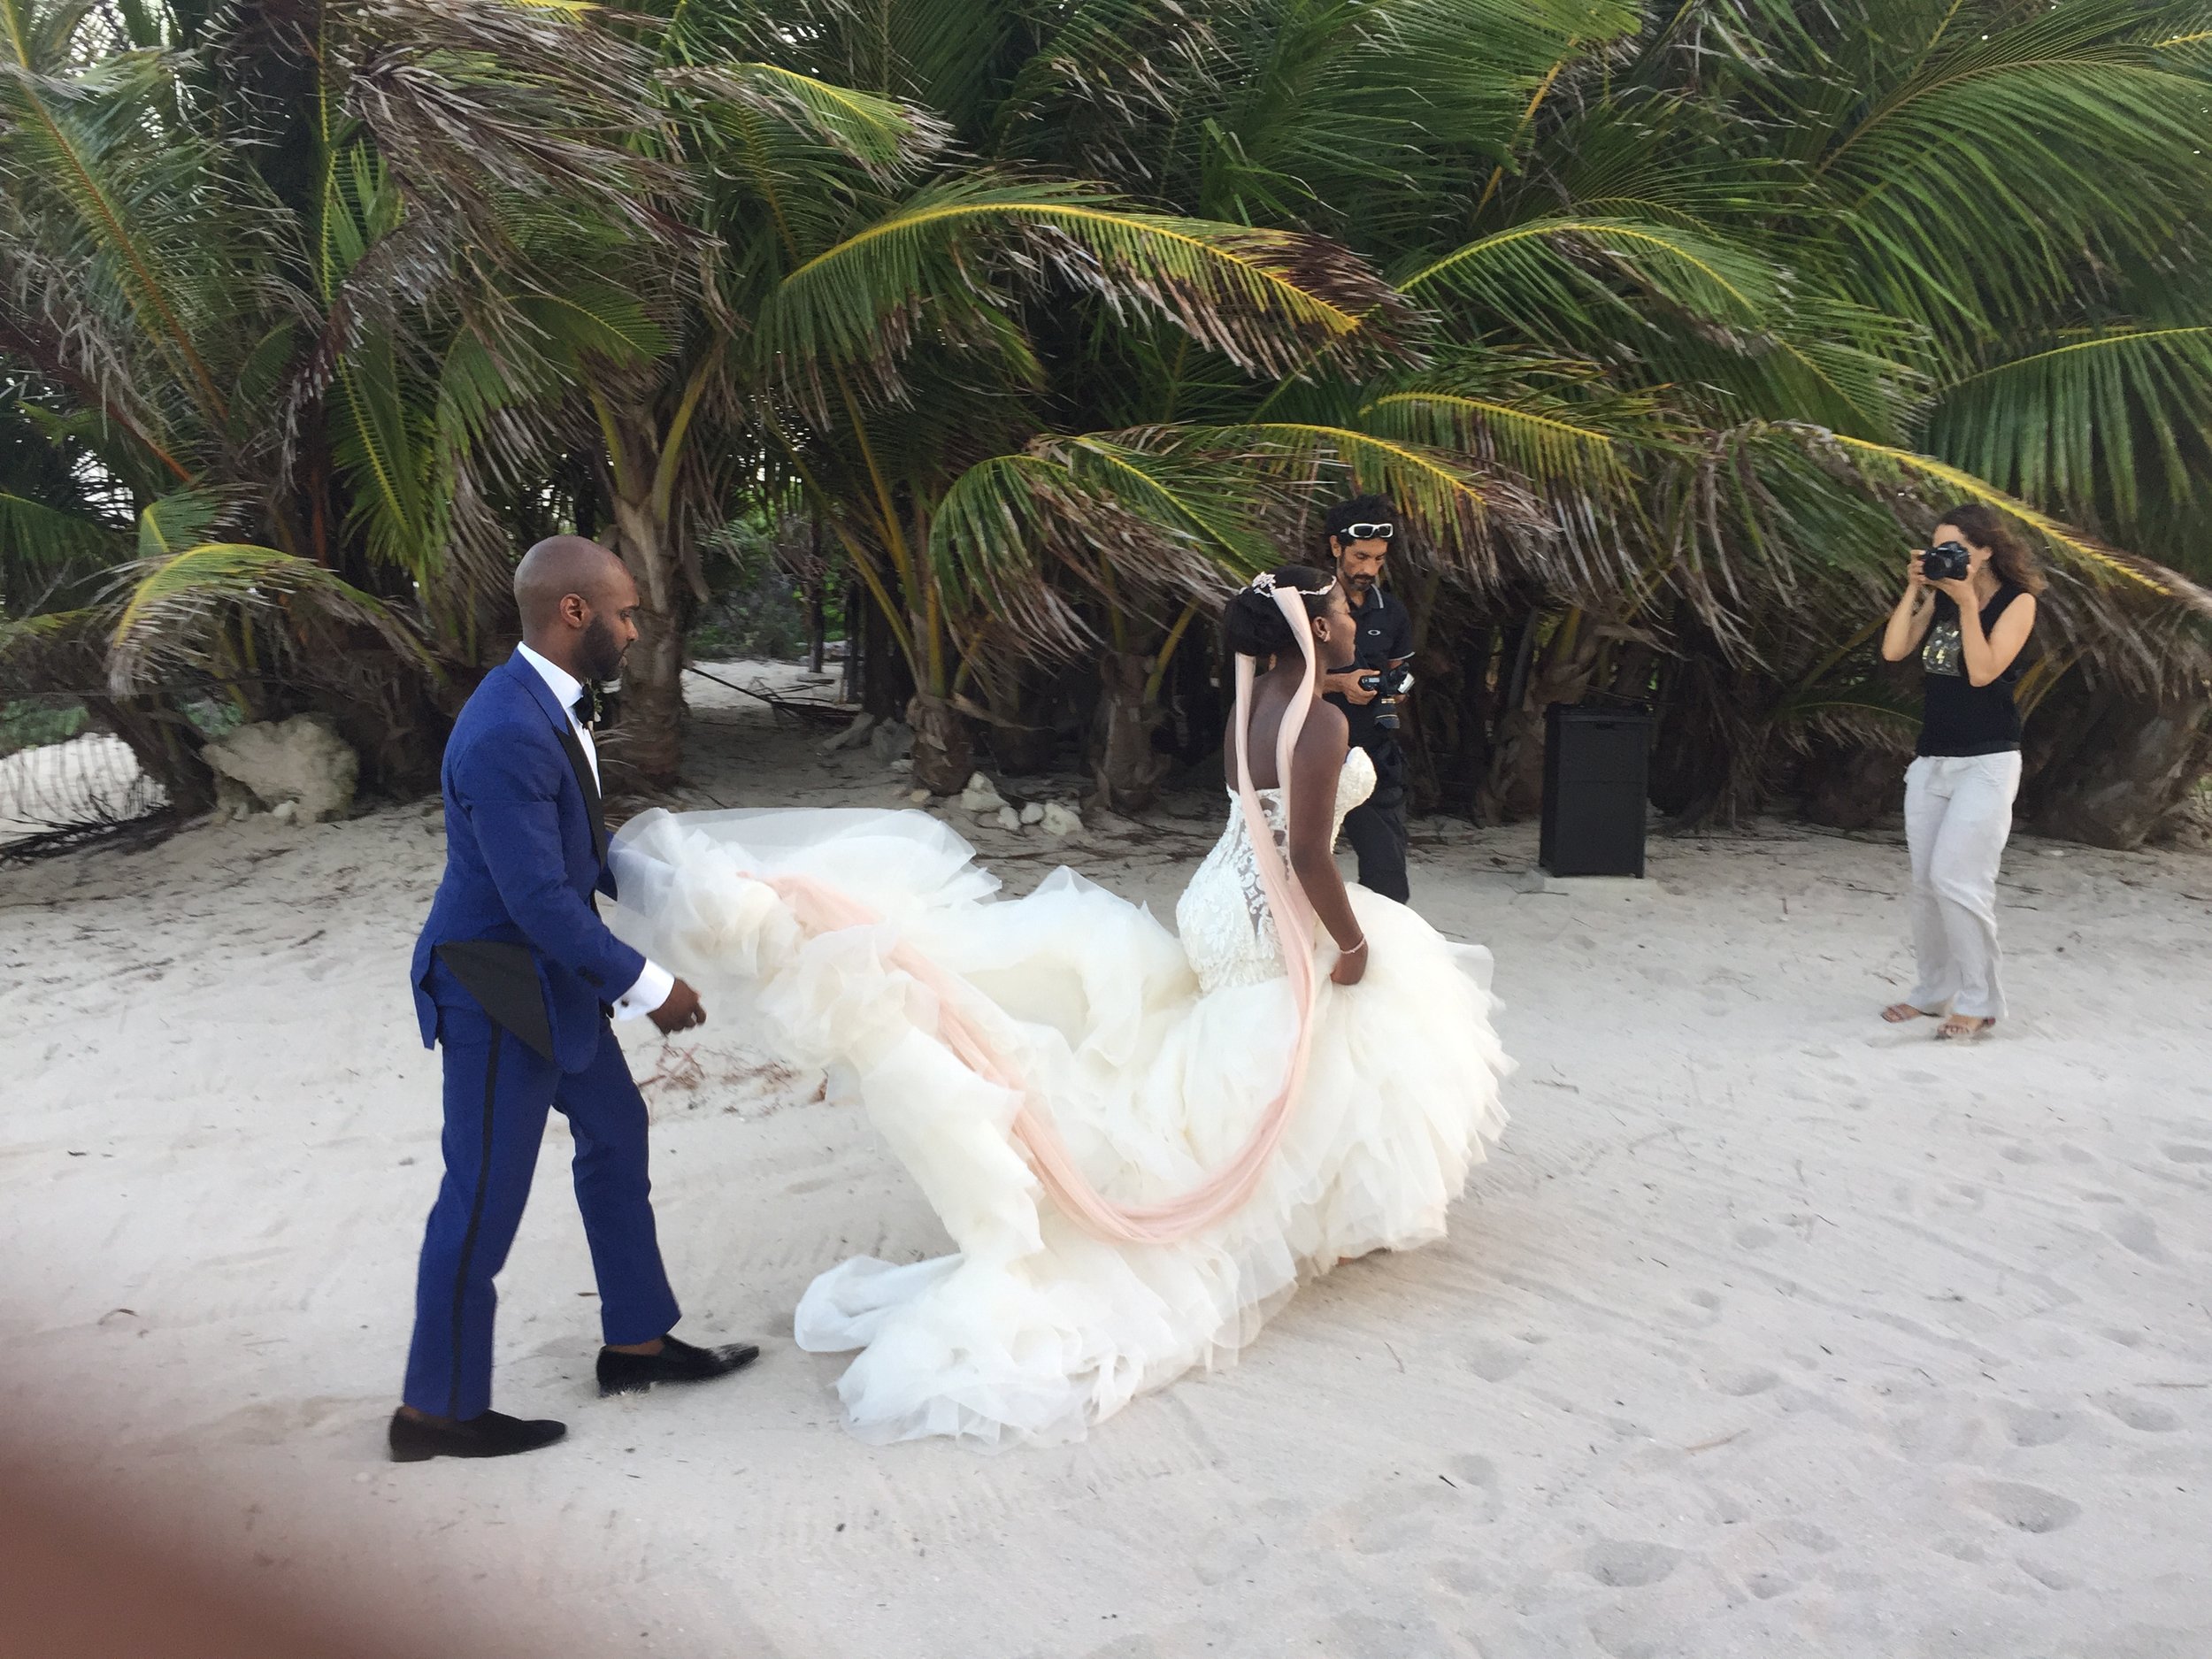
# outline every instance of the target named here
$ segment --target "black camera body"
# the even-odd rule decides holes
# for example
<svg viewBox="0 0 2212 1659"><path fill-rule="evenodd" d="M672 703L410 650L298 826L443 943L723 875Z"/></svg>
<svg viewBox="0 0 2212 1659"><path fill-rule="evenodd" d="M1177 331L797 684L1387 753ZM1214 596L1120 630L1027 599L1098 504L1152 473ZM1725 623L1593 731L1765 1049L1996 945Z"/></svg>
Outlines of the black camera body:
<svg viewBox="0 0 2212 1659"><path fill-rule="evenodd" d="M1357 683L1362 688L1377 692L1379 699L1390 699L1403 695L1414 683L1414 675L1403 666L1384 668L1361 676ZM1394 710L1386 708L1376 713L1373 723L1378 728L1394 731L1400 727L1400 718Z"/></svg>
<svg viewBox="0 0 2212 1659"><path fill-rule="evenodd" d="M1921 572L1924 579L1932 581L1961 580L1967 579L1970 569L1969 549L1956 544L1946 544L1939 547L1923 549L1921 555Z"/></svg>

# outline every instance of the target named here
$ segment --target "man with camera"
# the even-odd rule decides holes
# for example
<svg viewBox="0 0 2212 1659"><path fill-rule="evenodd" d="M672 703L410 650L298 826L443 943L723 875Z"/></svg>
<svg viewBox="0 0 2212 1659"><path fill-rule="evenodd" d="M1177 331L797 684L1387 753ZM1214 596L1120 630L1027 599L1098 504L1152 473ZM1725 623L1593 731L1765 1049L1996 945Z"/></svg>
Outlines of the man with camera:
<svg viewBox="0 0 2212 1659"><path fill-rule="evenodd" d="M1413 629L1409 613L1380 585L1386 559L1395 534L1394 508L1383 496L1363 495L1336 505L1324 520L1330 552L1354 620L1353 661L1323 676L1323 694L1348 717L1351 743L1368 750L1378 780L1369 799L1346 817L1344 833L1357 856L1359 884L1397 902L1408 902L1406 795L1409 767L1399 740L1400 703L1413 681L1405 666L1413 654Z"/></svg>

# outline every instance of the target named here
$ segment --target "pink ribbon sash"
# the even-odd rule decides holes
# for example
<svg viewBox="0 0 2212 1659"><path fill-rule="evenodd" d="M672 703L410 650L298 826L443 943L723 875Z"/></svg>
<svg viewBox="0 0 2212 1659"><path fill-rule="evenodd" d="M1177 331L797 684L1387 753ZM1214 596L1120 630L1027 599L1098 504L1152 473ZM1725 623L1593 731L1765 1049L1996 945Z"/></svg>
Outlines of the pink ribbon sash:
<svg viewBox="0 0 2212 1659"><path fill-rule="evenodd" d="M1238 1153L1184 1193L1166 1202L1140 1205L1120 1204L1099 1192L1077 1164L1052 1123L1013 1067L964 1011L966 988L904 940L894 940L887 959L934 994L939 1037L962 1063L980 1077L1025 1098L1010 1126L1047 1192L1062 1212L1093 1236L1117 1244L1167 1243L1191 1237L1235 1212L1255 1192L1286 1128L1307 1071L1317 985L1311 944L1315 918L1281 856L1252 781L1248 754L1255 659L1240 655L1235 664L1238 798L1298 1010L1298 1025L1286 1078ZM804 928L818 933L878 925L883 919L867 906L825 883L805 876L780 875L765 879ZM1278 776L1287 810L1293 757L1312 695L1316 675L1315 652L1302 603L1295 593L1282 589L1274 594L1305 659L1301 688L1285 712L1277 741Z"/></svg>

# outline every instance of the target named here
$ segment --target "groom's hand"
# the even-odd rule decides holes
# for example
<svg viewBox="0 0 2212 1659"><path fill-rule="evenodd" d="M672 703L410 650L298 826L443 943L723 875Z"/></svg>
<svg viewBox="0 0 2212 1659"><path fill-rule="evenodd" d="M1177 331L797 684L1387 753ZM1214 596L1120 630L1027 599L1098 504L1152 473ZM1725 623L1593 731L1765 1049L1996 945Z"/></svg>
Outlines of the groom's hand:
<svg viewBox="0 0 2212 1659"><path fill-rule="evenodd" d="M704 1023L704 1015L698 993L683 979L677 979L666 998L649 1016L662 1033L670 1034L696 1027Z"/></svg>

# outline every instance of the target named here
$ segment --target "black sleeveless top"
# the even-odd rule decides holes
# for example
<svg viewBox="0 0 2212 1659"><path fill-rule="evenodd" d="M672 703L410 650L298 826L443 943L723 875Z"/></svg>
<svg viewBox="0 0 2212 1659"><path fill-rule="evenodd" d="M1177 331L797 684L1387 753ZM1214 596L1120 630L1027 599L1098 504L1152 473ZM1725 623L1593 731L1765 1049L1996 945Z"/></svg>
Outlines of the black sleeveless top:
<svg viewBox="0 0 2212 1659"><path fill-rule="evenodd" d="M2026 656L2025 648L1995 680L1985 686L1975 687L1966 675L1956 603L1940 592L1921 654L1924 704L1923 723L1916 752L1923 757L1971 757L2016 750L2021 747L2022 727L2013 695ZM1979 613L1985 635L1993 634L2001 615L2024 589L2001 580L1998 591Z"/></svg>

